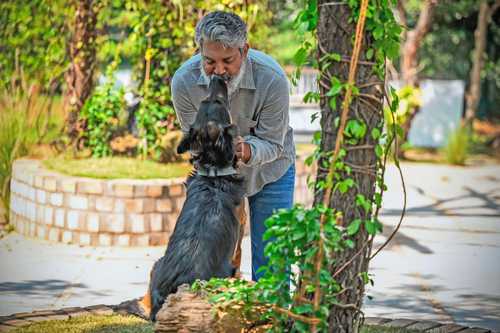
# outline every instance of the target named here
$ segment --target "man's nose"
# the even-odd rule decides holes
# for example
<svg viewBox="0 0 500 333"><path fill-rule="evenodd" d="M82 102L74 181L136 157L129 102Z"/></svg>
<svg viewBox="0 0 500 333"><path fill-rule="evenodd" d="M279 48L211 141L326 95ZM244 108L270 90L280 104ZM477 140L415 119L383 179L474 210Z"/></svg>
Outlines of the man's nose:
<svg viewBox="0 0 500 333"><path fill-rule="evenodd" d="M225 74L226 70L223 64L221 62L220 64L216 64L215 66L214 73L217 75L221 75Z"/></svg>

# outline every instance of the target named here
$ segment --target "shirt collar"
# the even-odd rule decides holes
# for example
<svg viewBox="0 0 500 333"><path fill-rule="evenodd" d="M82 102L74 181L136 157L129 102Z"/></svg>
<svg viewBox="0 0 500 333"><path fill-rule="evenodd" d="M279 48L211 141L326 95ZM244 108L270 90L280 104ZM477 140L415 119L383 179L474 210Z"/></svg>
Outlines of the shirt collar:
<svg viewBox="0 0 500 333"><path fill-rule="evenodd" d="M253 75L252 63L250 59L248 53L247 56L245 60L246 64L245 72L240 83L240 88L254 90L256 89L254 80ZM200 85L208 86L209 84L208 78L202 74L203 69L202 67L202 63L201 54L200 56L200 60L198 68L199 68L200 72L199 79L198 77L197 84Z"/></svg>

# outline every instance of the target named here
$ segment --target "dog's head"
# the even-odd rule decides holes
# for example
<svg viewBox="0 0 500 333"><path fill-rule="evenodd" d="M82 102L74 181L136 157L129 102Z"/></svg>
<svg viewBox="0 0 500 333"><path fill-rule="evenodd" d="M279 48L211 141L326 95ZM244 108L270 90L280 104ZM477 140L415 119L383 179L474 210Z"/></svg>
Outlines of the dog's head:
<svg viewBox="0 0 500 333"><path fill-rule="evenodd" d="M187 151L191 153L193 163L197 166L205 168L223 168L234 164L235 156L235 151L233 145L233 139L237 134L237 127L231 124L231 120L229 110L229 104L226 84L223 79L219 76L214 75L210 81L209 90L210 94L206 99L202 101L198 111L194 122L191 126L188 133L184 135L176 151L181 154Z"/></svg>

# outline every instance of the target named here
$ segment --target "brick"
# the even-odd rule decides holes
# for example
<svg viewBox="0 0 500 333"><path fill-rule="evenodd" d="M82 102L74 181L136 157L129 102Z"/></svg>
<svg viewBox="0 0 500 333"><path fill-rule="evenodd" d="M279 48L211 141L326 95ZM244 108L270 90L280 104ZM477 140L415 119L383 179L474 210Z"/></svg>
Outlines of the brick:
<svg viewBox="0 0 500 333"><path fill-rule="evenodd" d="M89 233L83 233L83 232L79 234L79 244L87 246L91 244L91 238Z"/></svg>
<svg viewBox="0 0 500 333"><path fill-rule="evenodd" d="M416 323L406 327L406 329L411 330L425 331L430 329L439 327L441 324L437 322L424 320L421 320Z"/></svg>
<svg viewBox="0 0 500 333"><path fill-rule="evenodd" d="M183 195L182 197L178 197L174 199L175 201L175 209L180 212L180 210L181 210L183 206L185 201L185 197Z"/></svg>
<svg viewBox="0 0 500 333"><path fill-rule="evenodd" d="M30 223L29 226L29 230L28 235L31 237L35 237L36 235L36 226L38 226L34 223Z"/></svg>
<svg viewBox="0 0 500 333"><path fill-rule="evenodd" d="M43 188L44 180L43 176L39 175L36 175L34 181L34 186L37 188L41 188L39 189Z"/></svg>
<svg viewBox="0 0 500 333"><path fill-rule="evenodd" d="M102 194L104 189L103 184L102 182L96 181L79 181L77 187L77 192L79 193L92 194Z"/></svg>
<svg viewBox="0 0 500 333"><path fill-rule="evenodd" d="M37 205L36 210L36 216L35 221L38 223L44 223L44 214L45 206L39 205Z"/></svg>
<svg viewBox="0 0 500 333"><path fill-rule="evenodd" d="M95 213L88 213L87 216L87 223L86 230L90 232L99 232L99 214Z"/></svg>
<svg viewBox="0 0 500 333"><path fill-rule="evenodd" d="M64 228L65 224L65 210L61 208L59 208L55 210L55 215L54 224L59 227Z"/></svg>
<svg viewBox="0 0 500 333"><path fill-rule="evenodd" d="M60 230L56 228L51 228L49 231L48 239L53 242L59 242L60 238L60 234L61 234Z"/></svg>
<svg viewBox="0 0 500 333"><path fill-rule="evenodd" d="M100 225L100 231L102 231L120 233L125 231L125 218L123 214L103 214L102 213L101 218L102 228Z"/></svg>
<svg viewBox="0 0 500 333"><path fill-rule="evenodd" d="M76 181L73 179L69 178L65 178L59 181L59 191L61 191L67 193L76 193Z"/></svg>
<svg viewBox="0 0 500 333"><path fill-rule="evenodd" d="M35 222L37 209L35 203L31 201L27 201L26 206L26 217L30 220Z"/></svg>
<svg viewBox="0 0 500 333"><path fill-rule="evenodd" d="M411 325L417 322L416 320L406 319L396 319L389 322L383 324L384 327L407 328L406 327Z"/></svg>
<svg viewBox="0 0 500 333"><path fill-rule="evenodd" d="M74 209L87 210L88 208L88 198L84 196L76 195L69 195L68 199L69 207Z"/></svg>
<svg viewBox="0 0 500 333"><path fill-rule="evenodd" d="M103 233L99 234L98 241L99 246L111 246L112 244L112 240L111 236L107 234L101 234Z"/></svg>
<svg viewBox="0 0 500 333"><path fill-rule="evenodd" d="M136 246L145 247L149 246L149 235L145 234L146 235L132 235L131 245Z"/></svg>
<svg viewBox="0 0 500 333"><path fill-rule="evenodd" d="M96 206L96 210L102 212L112 212L114 208L114 201L115 199L111 197L101 197L97 199L95 205Z"/></svg>
<svg viewBox="0 0 500 333"><path fill-rule="evenodd" d="M63 231L62 238L61 238L63 243L72 243L73 241L73 232L69 231L65 230L67 231Z"/></svg>
<svg viewBox="0 0 500 333"><path fill-rule="evenodd" d="M149 246L163 246L168 244L168 241L169 237L167 233L163 232L159 233L151 233L150 236L149 242Z"/></svg>
<svg viewBox="0 0 500 333"><path fill-rule="evenodd" d="M172 232L174 232L173 231L175 227L178 216L179 215L175 213L171 213L167 215L166 220L166 227L167 231Z"/></svg>
<svg viewBox="0 0 500 333"><path fill-rule="evenodd" d="M120 197L126 197L130 198L134 196L134 186L129 184L114 184L114 186L113 188L115 196Z"/></svg>
<svg viewBox="0 0 500 333"><path fill-rule="evenodd" d="M36 195L36 191L33 187L29 186L27 188L27 194L26 192L27 198L28 198L32 201L35 201Z"/></svg>
<svg viewBox="0 0 500 333"><path fill-rule="evenodd" d="M46 206L44 210L44 223L47 225L52 225L53 223L53 217L54 209L51 207Z"/></svg>
<svg viewBox="0 0 500 333"><path fill-rule="evenodd" d="M113 211L116 212L124 213L126 210L126 208L125 199L115 199L114 206L114 207Z"/></svg>
<svg viewBox="0 0 500 333"><path fill-rule="evenodd" d="M4 321L2 324L10 326L19 327L29 325L30 323L29 321L22 319L12 319L10 320Z"/></svg>
<svg viewBox="0 0 500 333"><path fill-rule="evenodd" d="M116 237L115 244L119 246L130 246L130 236L128 235L117 235Z"/></svg>
<svg viewBox="0 0 500 333"><path fill-rule="evenodd" d="M82 212L77 211L73 210L69 210L67 214L67 227L72 230L79 230L80 228L80 221L85 218L84 217L84 213Z"/></svg>
<svg viewBox="0 0 500 333"><path fill-rule="evenodd" d="M50 203L55 206L62 206L63 204L63 194L61 193L52 193L50 196Z"/></svg>
<svg viewBox="0 0 500 333"><path fill-rule="evenodd" d="M133 233L144 233L146 230L146 223L145 216L142 214L129 214L128 217L130 228L131 229L126 228L129 230Z"/></svg>
<svg viewBox="0 0 500 333"><path fill-rule="evenodd" d="M153 198L161 197L163 192L163 187L160 185L148 185L146 189L146 196Z"/></svg>
<svg viewBox="0 0 500 333"><path fill-rule="evenodd" d="M364 323L366 325L377 326L385 323L390 321L392 320L388 318L374 317L366 317Z"/></svg>
<svg viewBox="0 0 500 333"><path fill-rule="evenodd" d="M171 185L168 190L169 196L174 197L178 196L182 196L184 193L184 185L180 184L173 184L175 185Z"/></svg>
<svg viewBox="0 0 500 333"><path fill-rule="evenodd" d="M125 202L125 212L130 213L142 213L144 210L144 201L141 199L126 199Z"/></svg>
<svg viewBox="0 0 500 333"><path fill-rule="evenodd" d="M110 315L114 313L113 309L105 305L104 305L100 304L102 305L97 305L86 307L85 308L85 309L93 314L98 315Z"/></svg>
<svg viewBox="0 0 500 333"><path fill-rule="evenodd" d="M38 203L45 204L47 200L47 196L45 195L48 193L43 190L37 189L36 192L36 200Z"/></svg>
<svg viewBox="0 0 500 333"><path fill-rule="evenodd" d="M40 239L45 239L47 236L46 227L41 225L37 225L36 228L36 237Z"/></svg>
<svg viewBox="0 0 500 333"><path fill-rule="evenodd" d="M147 185L134 185L134 197L146 197L147 195Z"/></svg>
<svg viewBox="0 0 500 333"><path fill-rule="evenodd" d="M155 199L148 198L144 198L146 199L143 199L143 212L146 213L150 213L155 211L156 205Z"/></svg>
<svg viewBox="0 0 500 333"><path fill-rule="evenodd" d="M56 178L52 177L44 177L44 184L43 188L47 191L51 192L55 192L57 189L57 182Z"/></svg>
<svg viewBox="0 0 500 333"><path fill-rule="evenodd" d="M150 230L154 232L164 231L163 224L163 218L162 214L156 213L155 214L151 214L149 215L150 225Z"/></svg>
<svg viewBox="0 0 500 333"><path fill-rule="evenodd" d="M156 202L156 211L159 212L169 213L173 211L173 207L171 199L167 198L169 199L157 199Z"/></svg>

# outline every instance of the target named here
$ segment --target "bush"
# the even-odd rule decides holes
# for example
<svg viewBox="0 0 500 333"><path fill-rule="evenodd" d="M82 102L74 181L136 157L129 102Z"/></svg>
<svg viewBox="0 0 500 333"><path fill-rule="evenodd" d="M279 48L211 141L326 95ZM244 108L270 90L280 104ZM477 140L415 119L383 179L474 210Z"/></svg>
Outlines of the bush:
<svg viewBox="0 0 500 333"><path fill-rule="evenodd" d="M460 126L449 135L447 145L444 147L443 152L445 155L446 160L449 164L458 165L465 165L466 160L469 152L470 140L471 135L469 129L464 126Z"/></svg>
<svg viewBox="0 0 500 333"><path fill-rule="evenodd" d="M12 171L12 164L15 159L27 155L31 146L38 142L43 138L47 131L48 117L51 104L47 102L47 98L39 94L38 86L34 85L28 86L24 83L18 87L13 86L0 93L0 193L1 201L5 209L5 219L8 220L8 216L10 196L10 182Z"/></svg>

